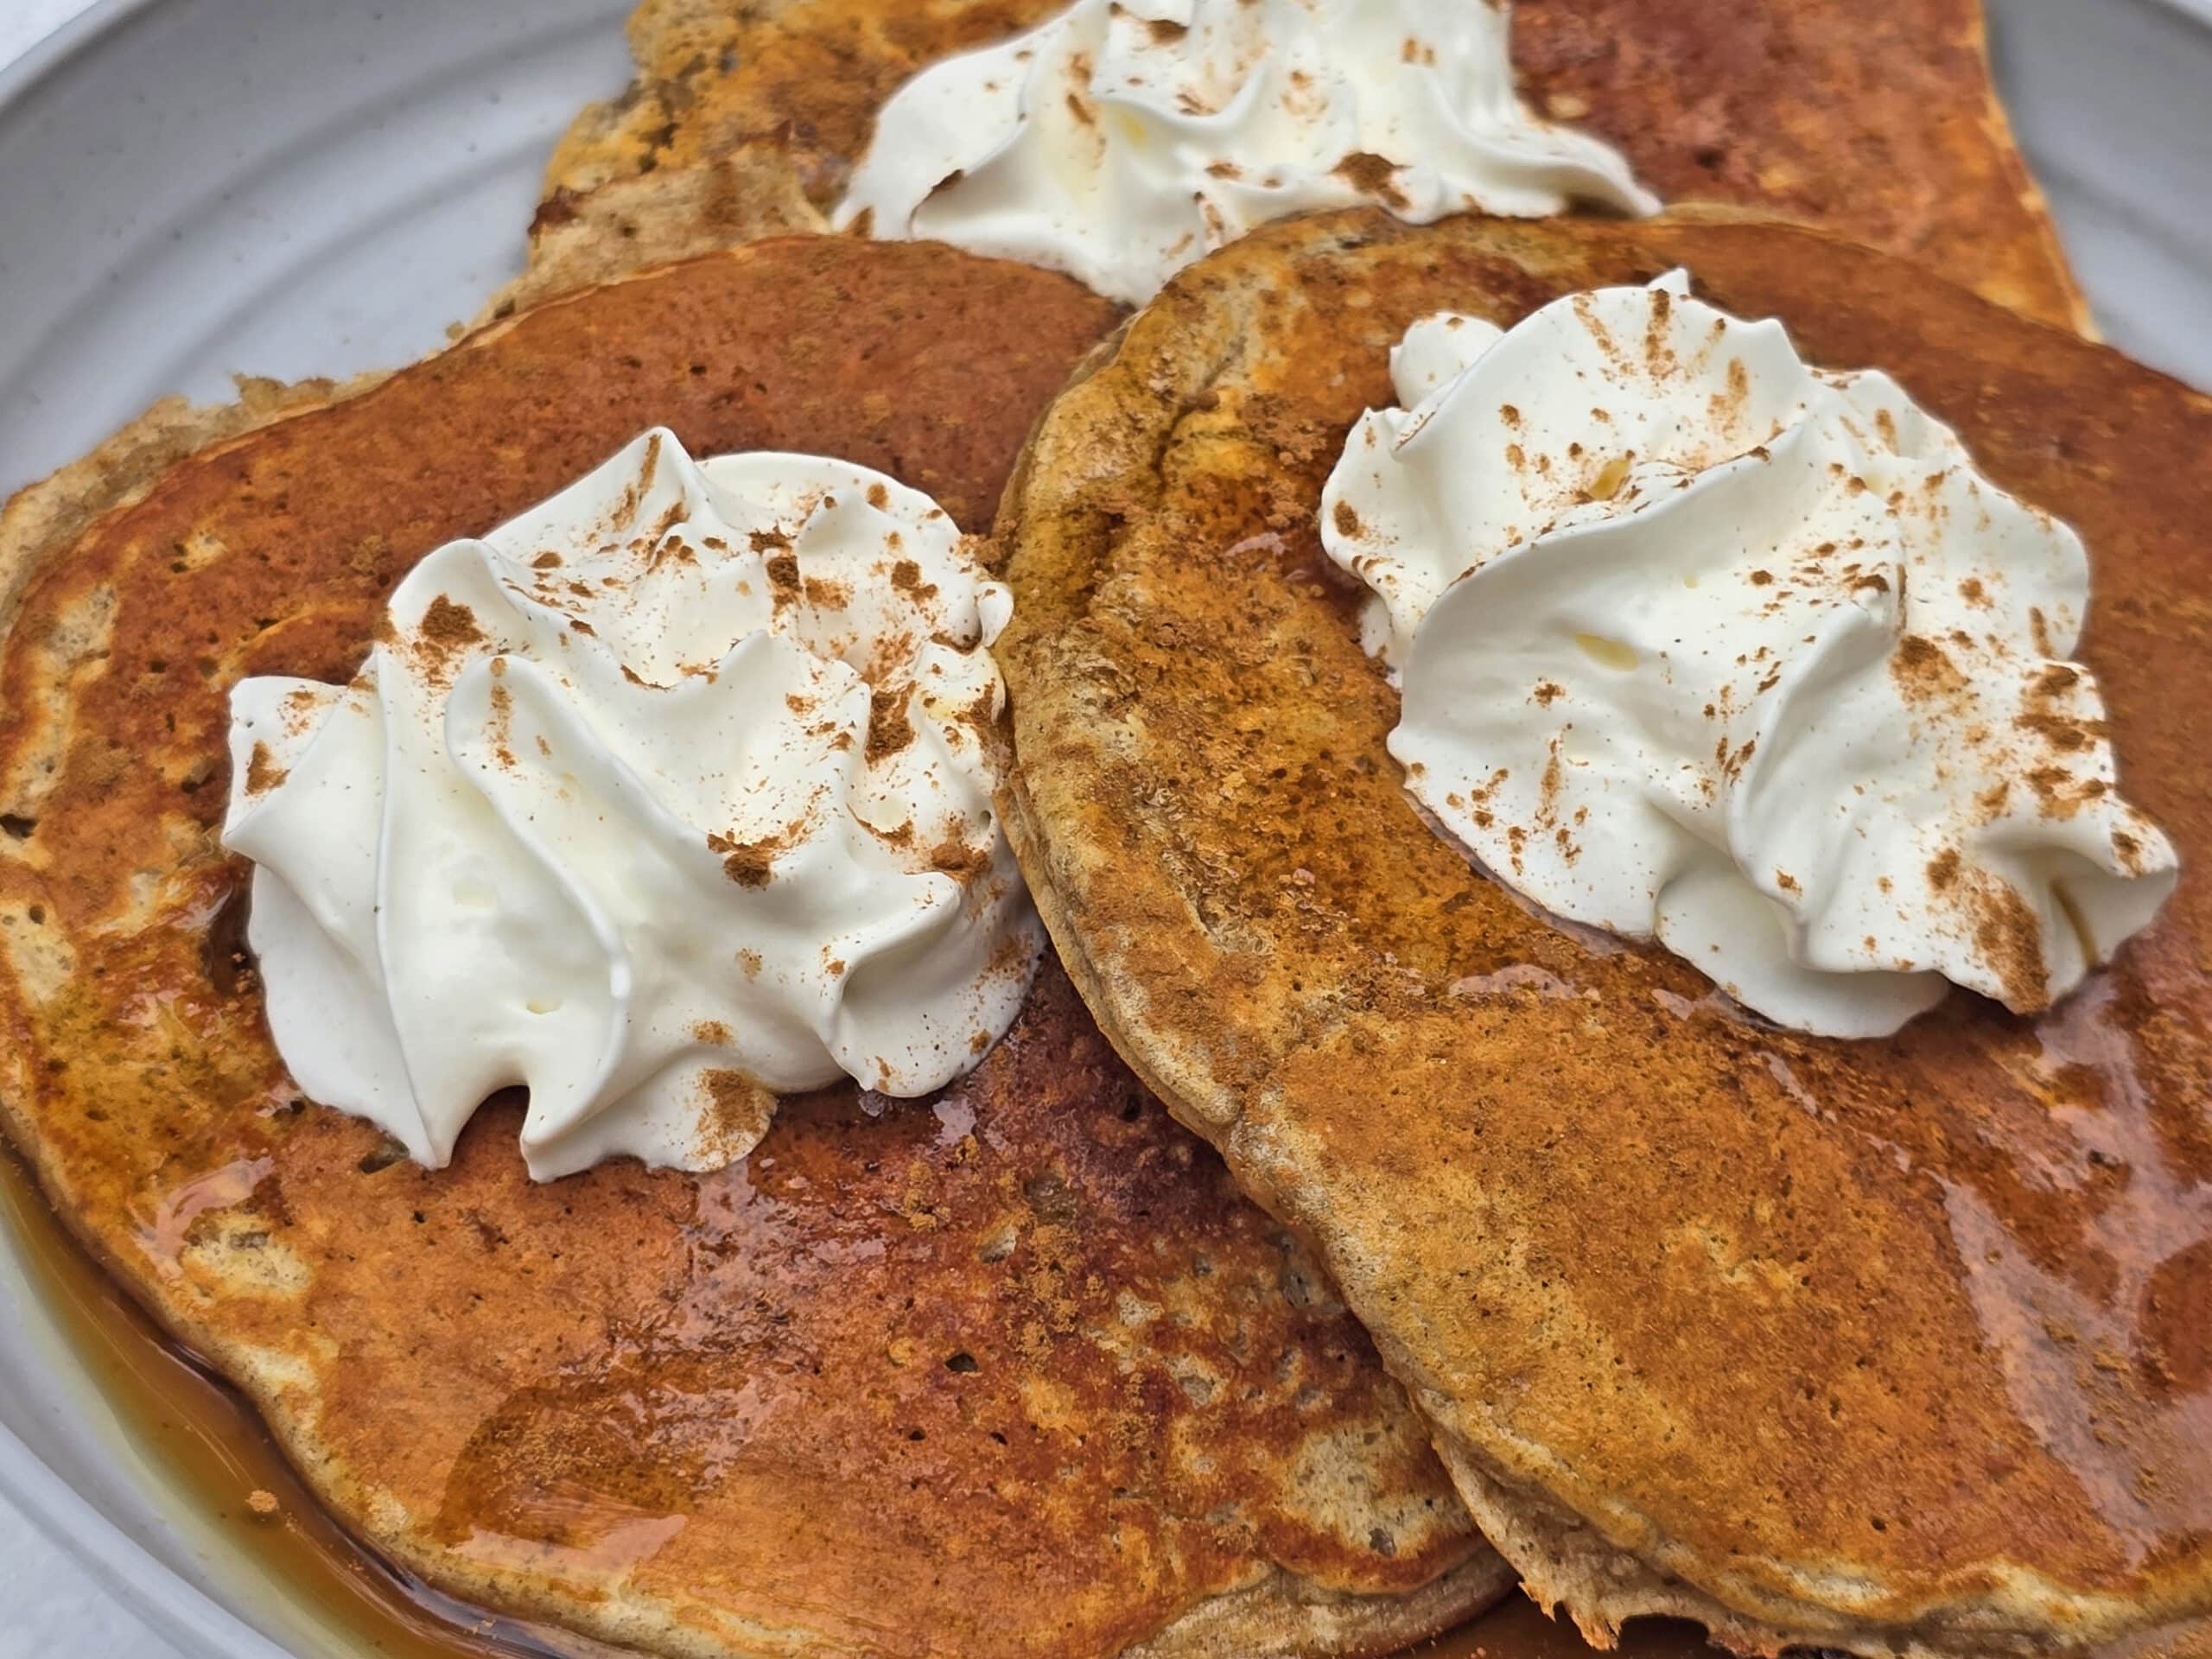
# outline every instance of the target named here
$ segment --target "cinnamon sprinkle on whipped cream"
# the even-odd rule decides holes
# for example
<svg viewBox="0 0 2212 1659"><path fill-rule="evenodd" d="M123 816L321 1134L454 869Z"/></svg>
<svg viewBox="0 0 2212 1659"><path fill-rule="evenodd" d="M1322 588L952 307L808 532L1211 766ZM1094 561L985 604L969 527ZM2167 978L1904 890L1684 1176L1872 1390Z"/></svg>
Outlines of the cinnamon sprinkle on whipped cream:
<svg viewBox="0 0 2212 1659"><path fill-rule="evenodd" d="M2116 762L2095 679L2072 655L2087 619L2089 567L2079 537L1981 477L1961 442L1882 373L1829 374L1803 364L1778 322L1738 321L1697 300L1679 270L1648 286L1581 293L1546 307L1510 331L1449 314L1417 322L1392 356L1400 408L1371 410L1353 430L1323 498L1320 530L1330 556L1370 588L1363 637L1402 684L1403 713L1389 742L1417 802L1501 881L1559 917L1666 944L1760 1014L1818 1034L1866 1037L1891 1033L1959 984L2025 1014L2046 1009L2152 918L2178 877L2171 843L2119 793Z"/></svg>
<svg viewBox="0 0 2212 1659"><path fill-rule="evenodd" d="M991 804L1000 767L987 735L1005 696L988 646L1011 608L947 516L925 497L865 468L818 457L760 453L692 461L669 432L652 432L553 499L486 535L431 552L398 587L369 658L351 684L249 678L232 693L233 780L224 843L255 861L251 927L278 1051L311 1097L376 1122L423 1164L443 1166L467 1119L496 1090L530 1090L521 1145L533 1176L548 1179L620 1154L699 1171L742 1158L766 1131L776 1096L849 1077L888 1095L926 1094L971 1067L1014 1020L1042 949L1042 934Z"/></svg>

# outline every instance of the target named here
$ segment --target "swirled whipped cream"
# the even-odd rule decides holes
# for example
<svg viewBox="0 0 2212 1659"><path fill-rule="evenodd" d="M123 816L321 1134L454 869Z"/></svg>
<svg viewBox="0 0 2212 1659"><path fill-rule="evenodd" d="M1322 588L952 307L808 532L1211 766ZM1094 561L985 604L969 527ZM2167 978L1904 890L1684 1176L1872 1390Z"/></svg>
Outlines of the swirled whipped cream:
<svg viewBox="0 0 2212 1659"><path fill-rule="evenodd" d="M254 861L250 928L277 1049L308 1096L377 1122L424 1165L443 1166L467 1119L496 1090L529 1090L522 1145L532 1176L545 1180L620 1154L698 1171L741 1158L765 1133L776 1096L849 1077L893 1095L923 1094L970 1067L1014 1020L1043 941L991 803L998 770L983 738L1005 696L988 645L1011 607L930 499L866 468L811 456L754 453L693 461L667 431L652 432L540 507L489 533L433 551L398 586L368 660L350 685L264 677L239 683L232 696L233 777L224 843Z"/></svg>
<svg viewBox="0 0 2212 1659"><path fill-rule="evenodd" d="M1370 411L1353 431L1322 500L1322 534L1332 557L1370 587L1364 639L1402 677L1402 716L1389 741L1417 801L1503 882L1562 918L1665 944L1756 1011L1789 1026L1836 1037L1890 1033L1960 984L2024 1013L2046 1007L2151 919L2177 878L2175 851L2120 794L2098 686L2072 655L2086 617L2088 567L2078 537L1980 477L1959 440L1882 373L1830 374L1807 367L1777 321L1744 322L1698 302L1680 271L1649 286L1587 292L1548 306L1508 333L1462 315L1417 323L1392 359L1402 408Z"/></svg>
<svg viewBox="0 0 2212 1659"><path fill-rule="evenodd" d="M842 227L865 220L875 237L930 238L1068 272L1108 298L1146 302L1182 267L1264 223L1303 211L1374 204L1417 224L1468 210L1535 218L1586 201L1637 213L1656 210L1621 156L1600 142L1539 121L1517 99L1509 57L1506 8L1480 0L1082 0L1030 34L933 65L905 84L879 114L874 141L836 217Z"/></svg>

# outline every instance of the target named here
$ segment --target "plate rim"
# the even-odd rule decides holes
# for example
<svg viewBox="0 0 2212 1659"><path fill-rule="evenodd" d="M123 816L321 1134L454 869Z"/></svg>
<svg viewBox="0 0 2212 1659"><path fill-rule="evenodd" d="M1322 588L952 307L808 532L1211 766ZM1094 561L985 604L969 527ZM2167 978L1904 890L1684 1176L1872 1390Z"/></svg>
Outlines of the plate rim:
<svg viewBox="0 0 2212 1659"><path fill-rule="evenodd" d="M0 1492L50 1541L65 1552L152 1634L194 1659L289 1659L284 1651L209 1594L161 1560L100 1511L11 1428L0 1423ZM12 110L63 67L98 49L110 36L160 5L164 0L95 0L93 4L34 43L0 71L0 112Z"/></svg>

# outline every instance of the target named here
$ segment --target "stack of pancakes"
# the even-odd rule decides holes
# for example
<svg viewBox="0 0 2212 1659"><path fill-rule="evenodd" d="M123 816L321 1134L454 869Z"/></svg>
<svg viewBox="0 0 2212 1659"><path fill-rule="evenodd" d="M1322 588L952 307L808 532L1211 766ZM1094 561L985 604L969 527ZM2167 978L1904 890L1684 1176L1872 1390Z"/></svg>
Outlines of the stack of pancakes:
<svg viewBox="0 0 2212 1659"><path fill-rule="evenodd" d="M1972 0L1908 0L1872 20L1812 3L1523 1L1518 67L1532 102L1602 131L1681 210L1661 222L1453 220L1418 231L1370 212L1287 221L1198 264L1133 321L1066 277L921 245L821 234L885 98L919 67L1040 22L1048 0L649 0L632 24L639 83L579 120L553 163L526 273L449 352L352 386L252 387L229 410L162 409L11 505L0 525L0 928L6 1123L62 1216L168 1326L250 1394L330 1509L372 1547L442 1589L652 1654L1381 1656L1453 1626L1521 1583L1603 1645L1632 1614L1681 1614L1745 1653L1820 1645L1872 1655L2199 1652L2212 1605L2212 920L2195 880L2114 968L2039 1025L1955 999L1889 1043L1829 1045L1740 1021L1665 957L1593 950L1513 905L1414 817L1383 746L1394 707L1314 535L1320 483L1408 322L1445 307L1510 324L1558 295L1685 266L1728 309L1783 318L1815 361L1892 370L2005 486L2081 527L2097 562L2096 666L2138 796L2193 859L2212 832L2194 673L2211 594L2210 404L2064 331L2082 310L1992 99ZM480 1112L447 1170L419 1169L370 1127L302 1099L271 1046L240 921L247 870L219 848L228 689L257 673L346 680L413 562L538 502L654 424L701 454L758 448L832 454L898 475L995 544L1017 610L999 652L1014 694L1009 830L1058 948L1014 1029L970 1075L925 1103L834 1090L786 1103L750 1160L709 1177L622 1164L533 1185L515 1148L516 1102ZM1758 209L1822 223L1887 251L1752 217Z"/></svg>

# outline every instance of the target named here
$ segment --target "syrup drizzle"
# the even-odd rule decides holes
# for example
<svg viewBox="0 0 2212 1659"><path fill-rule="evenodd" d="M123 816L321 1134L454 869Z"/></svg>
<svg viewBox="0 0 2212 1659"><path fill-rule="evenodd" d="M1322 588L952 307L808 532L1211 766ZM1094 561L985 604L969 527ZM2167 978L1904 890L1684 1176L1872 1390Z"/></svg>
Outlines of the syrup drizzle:
<svg viewBox="0 0 2212 1659"><path fill-rule="evenodd" d="M330 1517L289 1465L254 1412L232 1389L160 1330L55 1217L17 1154L0 1141L0 1223L32 1286L169 1498L216 1522L219 1543L230 1548L217 1571L260 1586L328 1638L330 1649L385 1659L617 1659L617 1650L578 1637L492 1615L454 1600L363 1547ZM275 1510L264 1516L248 1501L257 1492L274 1497Z"/></svg>
<svg viewBox="0 0 2212 1659"><path fill-rule="evenodd" d="M216 1521L232 1555L217 1566L309 1616L334 1650L386 1659L620 1659L620 1651L587 1638L489 1614L448 1598L363 1547L329 1517L291 1469L250 1406L164 1333L58 1222L16 1154L0 1141L0 1222L39 1294L166 1491ZM1408 1650L1426 1659L1583 1659L1592 1653L1569 1624L1554 1621L1516 1594L1495 1609L1448 1636ZM1617 1659L1719 1659L1693 1624L1640 1618L1625 1629ZM258 1516L246 1500L258 1491L277 1500L274 1515ZM470 1544L496 1553L499 1537L481 1533Z"/></svg>

